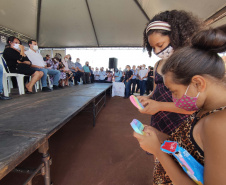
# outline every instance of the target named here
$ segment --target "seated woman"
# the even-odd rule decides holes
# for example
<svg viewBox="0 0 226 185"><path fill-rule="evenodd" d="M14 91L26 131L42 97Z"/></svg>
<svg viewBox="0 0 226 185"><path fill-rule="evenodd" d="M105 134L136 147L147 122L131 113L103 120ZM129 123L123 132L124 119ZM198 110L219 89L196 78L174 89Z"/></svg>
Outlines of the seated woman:
<svg viewBox="0 0 226 185"><path fill-rule="evenodd" d="M70 70L68 66L68 61L70 56L68 55L67 55L61 60L63 61L61 61L64 66L64 71L66 74L65 86L69 86L69 81L73 79L73 74Z"/></svg>
<svg viewBox="0 0 226 185"><path fill-rule="evenodd" d="M154 154L157 158L155 165L154 176L154 184L170 184L178 185L182 184L193 185L197 184L182 170L182 168L172 157L165 153L160 148L161 144L164 140L175 141L183 148L200 164L204 167L204 183L197 183L206 185L219 184L225 184L226 180L225 172L226 160L226 136L225 132L226 128L226 82L224 62L218 54L226 51L226 24L218 28L206 30L200 32L191 39L191 47L186 47L178 50L169 58L162 68L162 72L165 84L172 93L174 102L176 106L189 111L196 111L189 119L183 123L168 137L150 126L145 127L146 136L140 135L134 132L134 135L138 140L142 149Z"/></svg>
<svg viewBox="0 0 226 185"><path fill-rule="evenodd" d="M59 59L55 58L51 58L53 59L49 58L46 62L47 66L47 68L55 70L58 70L59 62L58 63ZM50 75L50 80L53 85L53 80L54 80L53 76ZM61 87L60 84L59 87Z"/></svg>
<svg viewBox="0 0 226 185"><path fill-rule="evenodd" d="M67 76L65 70L65 66L62 62L62 61L57 60L56 56L55 59L55 60L59 61L58 68L58 70L61 72L60 77L59 86L62 87L63 87L66 81Z"/></svg>
<svg viewBox="0 0 226 185"><path fill-rule="evenodd" d="M43 74L44 73L40 71L36 71L30 67L31 65L31 63L27 56L25 55L24 51L24 47L25 46L21 45L21 41L17 38L13 36L10 36L7 41L7 44L5 49L3 53L3 56L6 61L8 67L10 72L13 73L17 73L32 76L32 77L31 81L26 84L26 93L29 94L33 94L32 89L36 82L40 80L42 78Z"/></svg>

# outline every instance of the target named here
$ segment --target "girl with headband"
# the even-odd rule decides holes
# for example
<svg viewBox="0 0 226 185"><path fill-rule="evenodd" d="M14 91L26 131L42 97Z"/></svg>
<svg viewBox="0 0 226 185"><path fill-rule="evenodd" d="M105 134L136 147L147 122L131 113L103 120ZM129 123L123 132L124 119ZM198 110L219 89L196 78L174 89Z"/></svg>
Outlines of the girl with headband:
<svg viewBox="0 0 226 185"><path fill-rule="evenodd" d="M178 163L169 155L163 152L160 148L162 141L158 136L158 133L150 129L144 130L147 134L144 136L134 133L134 135L138 140L141 146L145 151L153 153L161 163L156 164L154 172L154 184L158 184L179 185L184 184L188 185L203 184L208 185L217 184L221 185L225 184L226 178L225 173L226 157L226 136L225 132L226 128L226 79L223 59L217 54L226 51L226 24L214 29L204 30L200 32L192 38L191 45L177 50L167 61L163 66L161 70L165 84L172 93L174 102L176 106L186 110L191 109L196 112L186 121L179 126L168 138L169 141L175 141L183 148L200 164L204 167L203 183L197 181L190 173L186 174Z"/></svg>
<svg viewBox="0 0 226 185"><path fill-rule="evenodd" d="M175 106L173 102L172 94L169 90L164 84L162 75L161 70L167 59L173 52L180 48L189 44L190 39L194 33L200 29L200 24L199 20L194 17L190 14L184 11L172 10L174 11L166 11L159 14L155 15L147 26L144 31L144 48L146 48L151 57L152 50L158 57L163 58L157 62L154 68L154 88L152 92L148 97L144 97L140 96L138 98L145 107L144 109L139 112L152 115L150 125L163 133L167 134L171 134L183 121L187 119L189 113L190 115L192 110L184 110Z"/></svg>

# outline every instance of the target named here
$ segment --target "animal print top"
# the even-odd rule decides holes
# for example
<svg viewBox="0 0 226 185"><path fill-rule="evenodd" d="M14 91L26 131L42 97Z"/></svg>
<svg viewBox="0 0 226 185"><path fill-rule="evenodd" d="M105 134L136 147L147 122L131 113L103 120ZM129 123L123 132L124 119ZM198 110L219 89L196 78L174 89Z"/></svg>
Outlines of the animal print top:
<svg viewBox="0 0 226 185"><path fill-rule="evenodd" d="M178 142L179 146L182 147L188 151L200 164L204 165L204 153L203 151L198 145L195 141L193 137L193 131L194 127L198 121L204 117L209 115L210 114L226 109L226 106L218 109L216 109L205 114L200 117L197 117L198 112L197 112L190 116L190 118L179 126L170 136L168 140L170 141L174 141ZM173 185L173 184L158 160L155 161L154 174L154 183L157 184L162 184Z"/></svg>

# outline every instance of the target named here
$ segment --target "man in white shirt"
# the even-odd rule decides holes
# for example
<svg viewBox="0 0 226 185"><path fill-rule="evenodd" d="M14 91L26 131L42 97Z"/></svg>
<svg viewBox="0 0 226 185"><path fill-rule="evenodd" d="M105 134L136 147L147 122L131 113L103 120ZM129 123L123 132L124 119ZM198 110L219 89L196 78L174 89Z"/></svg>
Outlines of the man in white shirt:
<svg viewBox="0 0 226 185"><path fill-rule="evenodd" d="M96 70L94 72L94 76L95 82L99 82L99 70L96 66Z"/></svg>
<svg viewBox="0 0 226 185"><path fill-rule="evenodd" d="M59 89L58 84L59 86L60 71L47 68L44 61L42 56L38 51L38 46L36 41L35 40L31 40L27 42L29 46L30 47L28 51L25 52L25 53L31 62L32 63L31 67L32 67L37 71L42 71L44 74L42 78L41 77L42 87L42 91L45 92L49 92L52 90L47 87L47 74L48 74L53 76L53 89L55 90Z"/></svg>
<svg viewBox="0 0 226 185"><path fill-rule="evenodd" d="M100 83L104 83L105 81L106 76L106 72L102 70L105 68L101 67L99 73L99 81Z"/></svg>
<svg viewBox="0 0 226 185"><path fill-rule="evenodd" d="M140 70L138 76L139 74L140 86L140 94L142 97L146 89L146 85L147 79L148 69L144 68L147 66L144 64L142 65L142 69Z"/></svg>

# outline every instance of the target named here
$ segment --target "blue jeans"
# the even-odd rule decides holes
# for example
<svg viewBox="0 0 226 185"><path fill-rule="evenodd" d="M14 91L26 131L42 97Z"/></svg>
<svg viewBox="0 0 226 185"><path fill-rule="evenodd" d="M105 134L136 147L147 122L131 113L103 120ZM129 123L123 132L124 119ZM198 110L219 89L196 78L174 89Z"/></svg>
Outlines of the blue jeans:
<svg viewBox="0 0 226 185"><path fill-rule="evenodd" d="M136 86L137 84L136 90L136 94L140 88L140 80L138 79L136 79Z"/></svg>
<svg viewBox="0 0 226 185"><path fill-rule="evenodd" d="M136 81L136 79L131 79L132 89L132 95L135 91Z"/></svg>
<svg viewBox="0 0 226 185"><path fill-rule="evenodd" d="M145 92L146 88L146 80L140 80L140 93L141 97Z"/></svg>
<svg viewBox="0 0 226 185"><path fill-rule="evenodd" d="M125 97L129 97L130 96L131 88L131 81L130 79L127 83L125 80Z"/></svg>
<svg viewBox="0 0 226 185"><path fill-rule="evenodd" d="M3 77L3 67L0 63L0 93L4 92L3 91L3 81L2 83Z"/></svg>
<svg viewBox="0 0 226 185"><path fill-rule="evenodd" d="M76 72L75 73L75 83L76 85L79 81L80 83L80 78L83 76L83 72L78 71Z"/></svg>
<svg viewBox="0 0 226 185"><path fill-rule="evenodd" d="M33 68L37 71L42 71L44 74L42 78L41 77L42 87L47 87L47 74L51 75L52 77L53 75L53 85L58 86L59 84L60 75L60 71L51 69L43 68Z"/></svg>

